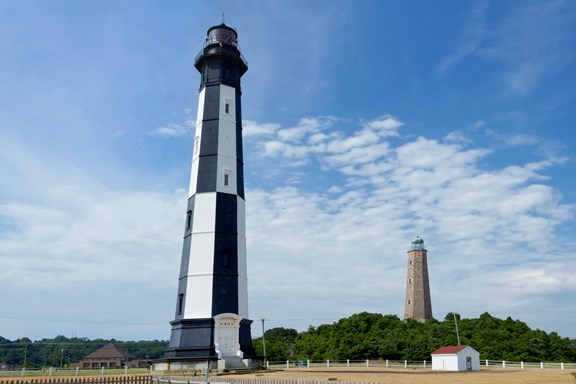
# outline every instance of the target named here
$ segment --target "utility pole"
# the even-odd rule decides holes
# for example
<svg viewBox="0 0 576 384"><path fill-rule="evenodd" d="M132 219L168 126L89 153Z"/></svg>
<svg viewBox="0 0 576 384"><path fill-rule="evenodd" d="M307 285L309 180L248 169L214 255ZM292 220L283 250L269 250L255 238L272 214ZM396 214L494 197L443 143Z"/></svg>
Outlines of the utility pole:
<svg viewBox="0 0 576 384"><path fill-rule="evenodd" d="M25 343L24 360L23 367L25 370L26 366L27 354L27 349L28 343Z"/></svg>
<svg viewBox="0 0 576 384"><path fill-rule="evenodd" d="M47 342L44 348L44 355L43 370L46 368L46 364L47 354L48 343Z"/></svg>
<svg viewBox="0 0 576 384"><path fill-rule="evenodd" d="M452 312L454 319L456 331L458 346L460 346L460 340L458 328L457 317L456 318L457 313L456 312Z"/></svg>
<svg viewBox="0 0 576 384"><path fill-rule="evenodd" d="M262 325L262 331L263 335L262 336L263 350L264 358L264 362L266 362L266 352L265 335L265 327L264 322L265 324L265 319L263 318L261 319Z"/></svg>

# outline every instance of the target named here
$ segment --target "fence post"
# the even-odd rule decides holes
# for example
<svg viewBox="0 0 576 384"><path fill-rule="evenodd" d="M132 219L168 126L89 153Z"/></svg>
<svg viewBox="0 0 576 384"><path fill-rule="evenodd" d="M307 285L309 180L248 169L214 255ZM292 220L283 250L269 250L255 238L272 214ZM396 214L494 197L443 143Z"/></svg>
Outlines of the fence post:
<svg viewBox="0 0 576 384"><path fill-rule="evenodd" d="M23 367L22 370L21 376L24 376L25 371L25 367Z"/></svg>
<svg viewBox="0 0 576 384"><path fill-rule="evenodd" d="M330 361L328 358L327 362L327 366L329 369L330 365Z"/></svg>
<svg viewBox="0 0 576 384"><path fill-rule="evenodd" d="M266 369L269 370L269 361L266 361Z"/></svg>
<svg viewBox="0 0 576 384"><path fill-rule="evenodd" d="M521 365L521 369L524 369L524 362L523 361L519 364Z"/></svg>
<svg viewBox="0 0 576 384"><path fill-rule="evenodd" d="M347 369L350 365L350 361L351 360L347 359L347 364L346 362Z"/></svg>
<svg viewBox="0 0 576 384"><path fill-rule="evenodd" d="M104 366L102 366L101 369L101 375L104 375Z"/></svg>
<svg viewBox="0 0 576 384"><path fill-rule="evenodd" d="M49 376L52 376L52 369L54 368L50 367L49 372Z"/></svg>
<svg viewBox="0 0 576 384"><path fill-rule="evenodd" d="M128 373L128 365L126 364L124 368L126 369L124 369L126 376Z"/></svg>
<svg viewBox="0 0 576 384"><path fill-rule="evenodd" d="M424 368L426 368L426 360L424 360L423 365Z"/></svg>
<svg viewBox="0 0 576 384"><path fill-rule="evenodd" d="M407 360L404 360L404 368L407 368Z"/></svg>
<svg viewBox="0 0 576 384"><path fill-rule="evenodd" d="M310 361L311 360L307 359L307 368L310 368Z"/></svg>
<svg viewBox="0 0 576 384"><path fill-rule="evenodd" d="M561 369L562 370L564 370L564 363L562 362L560 363Z"/></svg>
<svg viewBox="0 0 576 384"><path fill-rule="evenodd" d="M486 359L485 362L485 366L488 367L489 366L488 359Z"/></svg>
<svg viewBox="0 0 576 384"><path fill-rule="evenodd" d="M502 364L502 368L506 368L506 363L503 359Z"/></svg>
<svg viewBox="0 0 576 384"><path fill-rule="evenodd" d="M79 374L79 367L76 367L76 370L75 375L78 376Z"/></svg>
<svg viewBox="0 0 576 384"><path fill-rule="evenodd" d="M544 369L544 364L542 361L540 364L541 369Z"/></svg>
<svg viewBox="0 0 576 384"><path fill-rule="evenodd" d="M386 365L385 365L387 369L389 366L389 361L390 360L386 359Z"/></svg>
<svg viewBox="0 0 576 384"><path fill-rule="evenodd" d="M369 359L367 359L366 362L366 367L369 367Z"/></svg>
<svg viewBox="0 0 576 384"><path fill-rule="evenodd" d="M286 360L286 368L289 369L290 367L290 365L289 360Z"/></svg>

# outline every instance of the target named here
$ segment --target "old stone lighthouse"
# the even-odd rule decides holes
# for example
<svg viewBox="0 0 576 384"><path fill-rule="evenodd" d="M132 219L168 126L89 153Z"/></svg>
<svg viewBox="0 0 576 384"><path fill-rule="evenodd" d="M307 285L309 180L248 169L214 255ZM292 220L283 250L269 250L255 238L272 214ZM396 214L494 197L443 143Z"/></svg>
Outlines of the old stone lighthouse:
<svg viewBox="0 0 576 384"><path fill-rule="evenodd" d="M408 265L407 274L406 293L405 310L404 319L415 319L423 322L432 319L432 310L428 271L427 260L427 251L424 245L424 239L417 237L412 241L408 256Z"/></svg>

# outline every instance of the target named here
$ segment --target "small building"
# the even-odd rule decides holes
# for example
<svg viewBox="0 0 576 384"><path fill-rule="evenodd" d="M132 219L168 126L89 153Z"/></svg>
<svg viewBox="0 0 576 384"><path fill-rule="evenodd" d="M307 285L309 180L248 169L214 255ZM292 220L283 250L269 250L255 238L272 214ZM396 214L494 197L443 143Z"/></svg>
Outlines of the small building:
<svg viewBox="0 0 576 384"><path fill-rule="evenodd" d="M480 371L480 353L469 346L464 345L462 346L445 346L438 349L432 353L432 370L451 371Z"/></svg>
<svg viewBox="0 0 576 384"><path fill-rule="evenodd" d="M139 364L135 362L136 356L130 353L126 350L122 350L110 342L99 349L84 357L78 364L81 369L108 368L120 368L126 365L130 366Z"/></svg>

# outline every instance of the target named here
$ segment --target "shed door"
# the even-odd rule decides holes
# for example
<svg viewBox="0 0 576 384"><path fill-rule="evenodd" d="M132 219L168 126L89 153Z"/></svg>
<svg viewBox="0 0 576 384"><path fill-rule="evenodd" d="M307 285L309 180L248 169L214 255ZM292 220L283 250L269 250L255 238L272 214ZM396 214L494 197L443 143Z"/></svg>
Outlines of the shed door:
<svg viewBox="0 0 576 384"><path fill-rule="evenodd" d="M466 359L466 369L467 371L471 371L472 369L472 358L469 356L467 356Z"/></svg>

